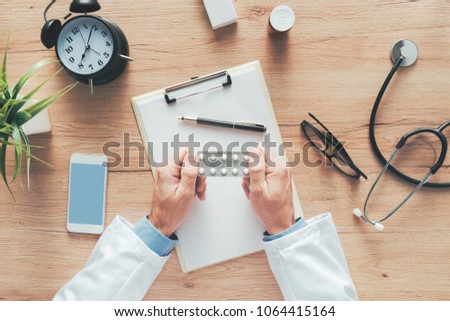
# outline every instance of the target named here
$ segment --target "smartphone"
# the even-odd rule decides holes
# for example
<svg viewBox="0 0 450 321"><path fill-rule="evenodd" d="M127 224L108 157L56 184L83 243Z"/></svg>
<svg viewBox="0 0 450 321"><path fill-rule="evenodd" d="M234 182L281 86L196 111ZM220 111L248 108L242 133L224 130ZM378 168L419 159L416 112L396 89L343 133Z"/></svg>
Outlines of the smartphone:
<svg viewBox="0 0 450 321"><path fill-rule="evenodd" d="M84 154L74 153L70 159L68 199L67 222L67 231L77 233L100 234L104 231L107 175L107 157L103 155Z"/></svg>

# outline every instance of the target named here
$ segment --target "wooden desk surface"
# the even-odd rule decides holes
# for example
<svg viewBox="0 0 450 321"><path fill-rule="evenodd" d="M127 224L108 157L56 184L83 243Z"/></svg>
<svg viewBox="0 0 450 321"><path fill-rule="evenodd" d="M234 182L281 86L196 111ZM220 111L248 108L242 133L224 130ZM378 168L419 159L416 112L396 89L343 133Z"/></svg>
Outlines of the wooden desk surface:
<svg viewBox="0 0 450 321"><path fill-rule="evenodd" d="M100 15L112 19L123 29L130 43L130 54L135 60L116 82L96 88L94 96L90 97L86 86L81 84L50 108L53 133L31 137L32 144L47 146L45 150L34 150L35 154L54 165L50 167L32 162L31 191L22 192L18 183L14 187L15 203L1 183L0 192L0 300L47 300L84 265L97 240L96 236L68 234L65 228L66 217L69 156L75 152L102 153L102 145L111 141L120 142L123 165L110 169L107 193L107 225L119 214L135 223L150 210L152 199L153 179L144 155L137 148L123 147L124 135L129 135L131 141L141 142L130 101L130 97L186 80L190 76L205 74L258 59L262 64L284 140L293 143L290 153L301 151L306 141L298 126L310 111L320 118L340 139L349 141L347 147L353 159L369 176L368 182L349 179L330 167L310 168L303 164L294 169L295 181L306 216L310 217L325 211L332 212L360 300L450 300L450 294L450 205L449 190L423 189L397 214L387 221L385 232L380 233L353 218L352 208L363 205L366 194L381 168L370 147L368 136L368 121L375 97L392 64L389 57L392 44L400 38L411 38L417 42L421 54L415 67L399 71L382 104L378 119L377 134L384 154L389 154L398 139L408 130L423 126L436 126L449 119L450 81L450 3L443 1L282 1L294 9L298 21L285 39L270 39L266 30L269 14L281 1L259 0L234 1L239 18L238 24L213 32L201 0L177 1L134 1L102 0ZM172 256L146 297L150 300L193 299L203 300L254 299L283 299L262 252L187 274L181 274L176 255ZM54 51L45 49L40 42L40 29L44 23L42 14L49 1L14 0L0 2L0 47L3 51L7 36L10 30L9 78L14 81L30 66L41 59L55 57ZM63 71L39 94L41 98L74 81ZM396 179L382 189L381 196L388 198L408 190L410 186ZM61 18L68 10L69 1L58 1L49 14L49 18ZM449 156L436 180L450 181ZM37 82L59 68L56 63L39 75Z"/></svg>

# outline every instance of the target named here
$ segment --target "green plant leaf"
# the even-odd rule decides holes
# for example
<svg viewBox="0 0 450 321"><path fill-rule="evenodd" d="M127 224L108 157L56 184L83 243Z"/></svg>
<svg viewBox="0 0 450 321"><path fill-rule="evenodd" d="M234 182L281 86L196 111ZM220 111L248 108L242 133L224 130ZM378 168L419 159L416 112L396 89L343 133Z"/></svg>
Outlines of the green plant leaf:
<svg viewBox="0 0 450 321"><path fill-rule="evenodd" d="M7 116L9 105L12 105L10 104L14 102L10 99L7 99L4 103L1 109L1 113Z"/></svg>
<svg viewBox="0 0 450 321"><path fill-rule="evenodd" d="M0 125L2 125L4 129L11 129L12 126L8 123L5 121L0 121Z"/></svg>
<svg viewBox="0 0 450 321"><path fill-rule="evenodd" d="M16 116L15 118L15 122L19 127L26 123L28 121L32 118L32 115L25 111L19 111Z"/></svg>
<svg viewBox="0 0 450 321"><path fill-rule="evenodd" d="M6 156L7 144L2 144L0 152L0 167L3 180L10 193L14 200L14 197L8 182L6 175ZM7 139L8 137L9 136L4 137L3 135L2 139Z"/></svg>
<svg viewBox="0 0 450 321"><path fill-rule="evenodd" d="M27 168L27 183L29 190L30 184L30 163L32 158L49 166L50 164L31 154L31 147L41 147L30 145L27 137L21 126L38 114L40 112L59 99L78 84L76 83L72 84L64 88L53 95L47 97L42 100L37 102L26 108L22 108L43 86L59 72L62 68L39 84L29 92L24 95L22 99L18 99L20 93L24 86L34 78L38 69L57 60L51 59L41 61L35 64L24 74L20 78L12 90L8 83L6 66L8 53L9 35L5 48L2 61L0 67L0 169L2 178L12 197L15 198L9 185L18 178L22 187L21 173L23 156L25 153ZM15 165L12 179L8 183L8 176L6 172L6 155L7 149L10 145L14 147L15 155Z"/></svg>
<svg viewBox="0 0 450 321"><path fill-rule="evenodd" d="M31 99L35 93L41 89L45 84L56 76L63 68L61 68L53 74L40 84L23 97L22 99L27 100Z"/></svg>
<svg viewBox="0 0 450 321"><path fill-rule="evenodd" d="M76 86L79 83L74 83L64 88L58 92L54 95L48 97L22 110L23 111L29 113L33 117L53 103L63 96L66 93Z"/></svg>
<svg viewBox="0 0 450 321"><path fill-rule="evenodd" d="M42 83L32 90L32 91L19 101L17 98L18 95L23 86L32 78L33 74L37 69L50 63L56 61L52 59L44 60L37 63L26 72L19 80L15 86L12 92L12 99L15 99L15 102L11 108L8 117L8 121L11 122L13 121L16 115L26 102L30 100L28 99L33 96L35 92L37 92L41 87L47 83L49 79L47 79ZM53 77L51 75L50 79Z"/></svg>
<svg viewBox="0 0 450 321"><path fill-rule="evenodd" d="M3 93L1 94L6 93L8 92L8 87L7 82L6 84L2 78L2 73L0 76L0 91ZM5 96L7 98L1 98L6 100L10 98Z"/></svg>
<svg viewBox="0 0 450 321"><path fill-rule="evenodd" d="M37 157L32 154L30 154L30 157L35 160L40 162L48 166L53 168L53 165Z"/></svg>
<svg viewBox="0 0 450 321"><path fill-rule="evenodd" d="M13 142L6 141L2 139L0 139L0 144L4 144L16 146L17 145ZM30 148L42 149L46 149L45 148L44 146L35 145L31 145L30 143Z"/></svg>
<svg viewBox="0 0 450 321"><path fill-rule="evenodd" d="M11 98L6 102L2 108L1 112L4 113L7 120L10 120L9 123L12 123L10 115L13 111L14 110L20 110L20 108L24 105L26 101L18 99L13 99Z"/></svg>
<svg viewBox="0 0 450 321"><path fill-rule="evenodd" d="M22 155L22 140L18 126L15 124L13 124L13 128L11 137L13 140L15 144L15 159L16 163L15 164L12 182L14 182L19 175L20 178Z"/></svg>
<svg viewBox="0 0 450 321"><path fill-rule="evenodd" d="M4 95L6 99L9 99L10 98L10 94L8 88L6 63L7 61L7 56L9 41L9 33L8 36L4 51L3 59L1 68L0 73L0 78L2 81L2 90ZM5 89L6 86L6 91Z"/></svg>
<svg viewBox="0 0 450 321"><path fill-rule="evenodd" d="M19 131L21 136L24 143L24 147L26 154L26 164L27 184L27 189L29 192L30 188L30 166L31 154L31 150L28 138L24 131L23 131L22 127L19 127Z"/></svg>
<svg viewBox="0 0 450 321"><path fill-rule="evenodd" d="M18 81L14 87L12 91L12 99L16 99L20 91L30 79L30 78L36 70L50 63L56 61L53 59L49 59L45 60L42 60L38 62L29 69Z"/></svg>
<svg viewBox="0 0 450 321"><path fill-rule="evenodd" d="M4 145L3 144L15 146L16 144L14 142L10 142L3 139L0 139L0 144Z"/></svg>

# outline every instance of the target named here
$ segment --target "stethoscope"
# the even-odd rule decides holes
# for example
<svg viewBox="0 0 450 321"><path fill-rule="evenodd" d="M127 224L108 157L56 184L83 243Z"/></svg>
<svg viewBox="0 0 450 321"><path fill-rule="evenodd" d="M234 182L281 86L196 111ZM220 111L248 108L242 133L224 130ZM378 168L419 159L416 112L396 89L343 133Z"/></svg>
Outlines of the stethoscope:
<svg viewBox="0 0 450 321"><path fill-rule="evenodd" d="M418 50L417 45L412 41L407 39L403 39L396 42L391 51L391 58L394 64L379 91L372 110L369 126L369 132L371 145L377 157L384 166L381 172L373 184L366 198L363 211L357 208L353 210L354 215L361 218L366 222L374 226L376 230L383 231L385 226L381 223L390 217L406 203L422 186L442 188L450 187L450 182L444 183L431 183L427 181L443 166L447 153L448 143L443 131L450 126L450 121L446 122L437 128L421 128L408 132L400 139L390 157L386 159L381 152L375 138L375 120L379 105L384 94L393 76L399 67L407 67L412 65L417 61L418 55ZM422 180L418 180L402 173L391 164L398 153L405 145L407 141L413 137L423 133L428 133L437 136L441 144L441 151L439 157L431 167L429 172L424 176ZM368 202L375 188L388 169L397 176L416 185L406 197L406 198L397 205L386 215L380 219L376 220L371 220L367 213Z"/></svg>

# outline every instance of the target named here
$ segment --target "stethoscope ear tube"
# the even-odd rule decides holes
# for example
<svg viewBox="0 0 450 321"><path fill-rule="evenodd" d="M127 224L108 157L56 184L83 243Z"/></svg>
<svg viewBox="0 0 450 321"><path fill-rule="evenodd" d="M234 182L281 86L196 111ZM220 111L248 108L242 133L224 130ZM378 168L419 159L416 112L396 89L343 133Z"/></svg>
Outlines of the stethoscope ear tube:
<svg viewBox="0 0 450 321"><path fill-rule="evenodd" d="M367 214L368 203L373 192L390 165L397 155L401 148L396 148L391 155L389 159L386 163L381 172L373 184L366 198L363 211L358 209L354 209L353 213L358 217L360 217L366 222L372 225L379 231L385 230L384 227L381 223L386 220L390 217L397 211L418 191L433 175L431 171L413 188L409 194L386 215L382 218L377 220L371 220Z"/></svg>

